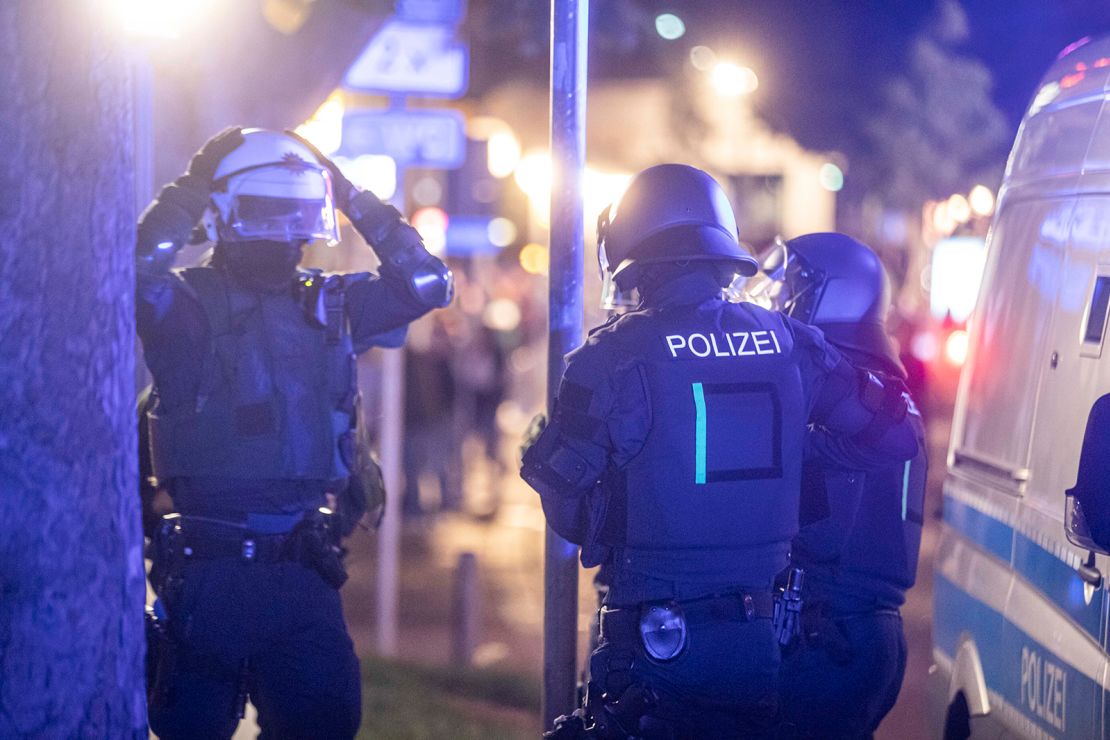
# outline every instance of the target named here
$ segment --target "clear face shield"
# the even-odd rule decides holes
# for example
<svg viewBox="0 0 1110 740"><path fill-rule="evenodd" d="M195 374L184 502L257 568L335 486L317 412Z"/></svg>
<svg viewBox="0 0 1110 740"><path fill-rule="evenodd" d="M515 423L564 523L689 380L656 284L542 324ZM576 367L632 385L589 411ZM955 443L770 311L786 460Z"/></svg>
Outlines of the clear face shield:
<svg viewBox="0 0 1110 740"><path fill-rule="evenodd" d="M775 241L762 260L760 270L757 274L749 278L737 277L726 291L727 298L734 302L751 302L769 310L781 310L786 286L785 282L787 258L787 250L781 238L776 237Z"/></svg>
<svg viewBox="0 0 1110 740"><path fill-rule="evenodd" d="M332 245L338 242L338 228L330 175L326 170L309 167L294 168L281 164L261 166L229 177L227 192L213 194L213 201L220 213L219 238L228 242L264 240L291 243L321 239Z"/></svg>
<svg viewBox="0 0 1110 740"><path fill-rule="evenodd" d="M642 300L638 289L634 287L627 290L621 288L613 277L612 270L616 269L617 265L611 265L605 247L605 236L609 225L612 206L607 206L599 217L597 229L599 274L602 282L600 306L605 311L619 311L637 307Z"/></svg>

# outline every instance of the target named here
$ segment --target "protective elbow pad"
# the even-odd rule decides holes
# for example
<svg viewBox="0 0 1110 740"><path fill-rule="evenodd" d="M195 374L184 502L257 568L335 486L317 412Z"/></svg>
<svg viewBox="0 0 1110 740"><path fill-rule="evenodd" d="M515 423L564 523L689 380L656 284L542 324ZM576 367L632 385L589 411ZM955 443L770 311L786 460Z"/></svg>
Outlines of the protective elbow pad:
<svg viewBox="0 0 1110 740"><path fill-rule="evenodd" d="M418 266L411 274L409 280L410 288L413 294L422 305L440 309L450 304L454 294L453 274L447 266L439 260L429 255L427 259Z"/></svg>

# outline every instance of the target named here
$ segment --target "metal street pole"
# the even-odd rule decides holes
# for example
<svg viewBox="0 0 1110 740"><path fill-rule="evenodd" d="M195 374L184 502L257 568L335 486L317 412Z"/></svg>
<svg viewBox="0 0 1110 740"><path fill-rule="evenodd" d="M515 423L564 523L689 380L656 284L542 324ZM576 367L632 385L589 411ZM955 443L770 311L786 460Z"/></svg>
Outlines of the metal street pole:
<svg viewBox="0 0 1110 740"><path fill-rule="evenodd" d="M387 494L384 513L377 534L378 563L376 589L376 640L378 654L390 657L396 656L399 648L399 608L400 576L402 471L404 432L405 354L403 348L382 350L380 455L383 480ZM401 211L405 210L405 169L399 163L396 177L397 189L391 203Z"/></svg>
<svg viewBox="0 0 1110 740"><path fill-rule="evenodd" d="M588 21L588 0L552 0L551 33L551 151L553 170L550 229L548 383L548 407L549 413L564 367L563 356L579 345L582 336L583 224L582 182L585 159L586 88ZM544 678L542 716L545 728L549 728L556 717L574 710L576 681L578 548L547 528L545 542Z"/></svg>

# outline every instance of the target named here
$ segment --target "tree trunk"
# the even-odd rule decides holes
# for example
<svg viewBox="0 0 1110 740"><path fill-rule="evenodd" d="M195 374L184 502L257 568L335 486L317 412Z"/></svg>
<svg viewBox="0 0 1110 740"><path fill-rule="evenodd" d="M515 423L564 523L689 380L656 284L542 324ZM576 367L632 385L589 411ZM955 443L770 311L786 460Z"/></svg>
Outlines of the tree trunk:
<svg viewBox="0 0 1110 740"><path fill-rule="evenodd" d="M133 363L134 313L132 250L134 245L133 142L129 81L120 39L112 39L104 4L66 0L3 0L0 4L0 86L4 94L0 117L5 163L0 169L0 737L146 738L141 611L145 593L136 479Z"/></svg>

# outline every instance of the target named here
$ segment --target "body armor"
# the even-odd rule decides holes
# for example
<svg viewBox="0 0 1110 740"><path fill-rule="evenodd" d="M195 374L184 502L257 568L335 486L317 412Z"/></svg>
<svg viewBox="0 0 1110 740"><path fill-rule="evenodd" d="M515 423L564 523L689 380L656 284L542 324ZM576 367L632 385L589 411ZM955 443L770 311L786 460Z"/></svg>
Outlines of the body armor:
<svg viewBox="0 0 1110 740"><path fill-rule="evenodd" d="M809 402L794 346L794 335L779 317L754 307L710 301L696 312L688 310L651 309L630 313L605 330L616 354L638 354L652 417L665 423L652 423L642 449L613 480L605 480L611 496L600 541L620 551L623 567L661 580L726 580L749 584L767 583L786 563L788 544L796 529L801 452Z"/></svg>
<svg viewBox="0 0 1110 740"><path fill-rule="evenodd" d="M312 272L301 272L289 291L268 292L245 290L220 269L202 266L179 271L180 278L205 311L209 330L209 351L200 365L199 378L177 378L171 387L159 386L157 403L150 413L151 450L155 477L163 481L178 478L274 479L318 482L322 491L340 493L360 463L356 362L342 302L347 281L360 276L325 276Z"/></svg>

